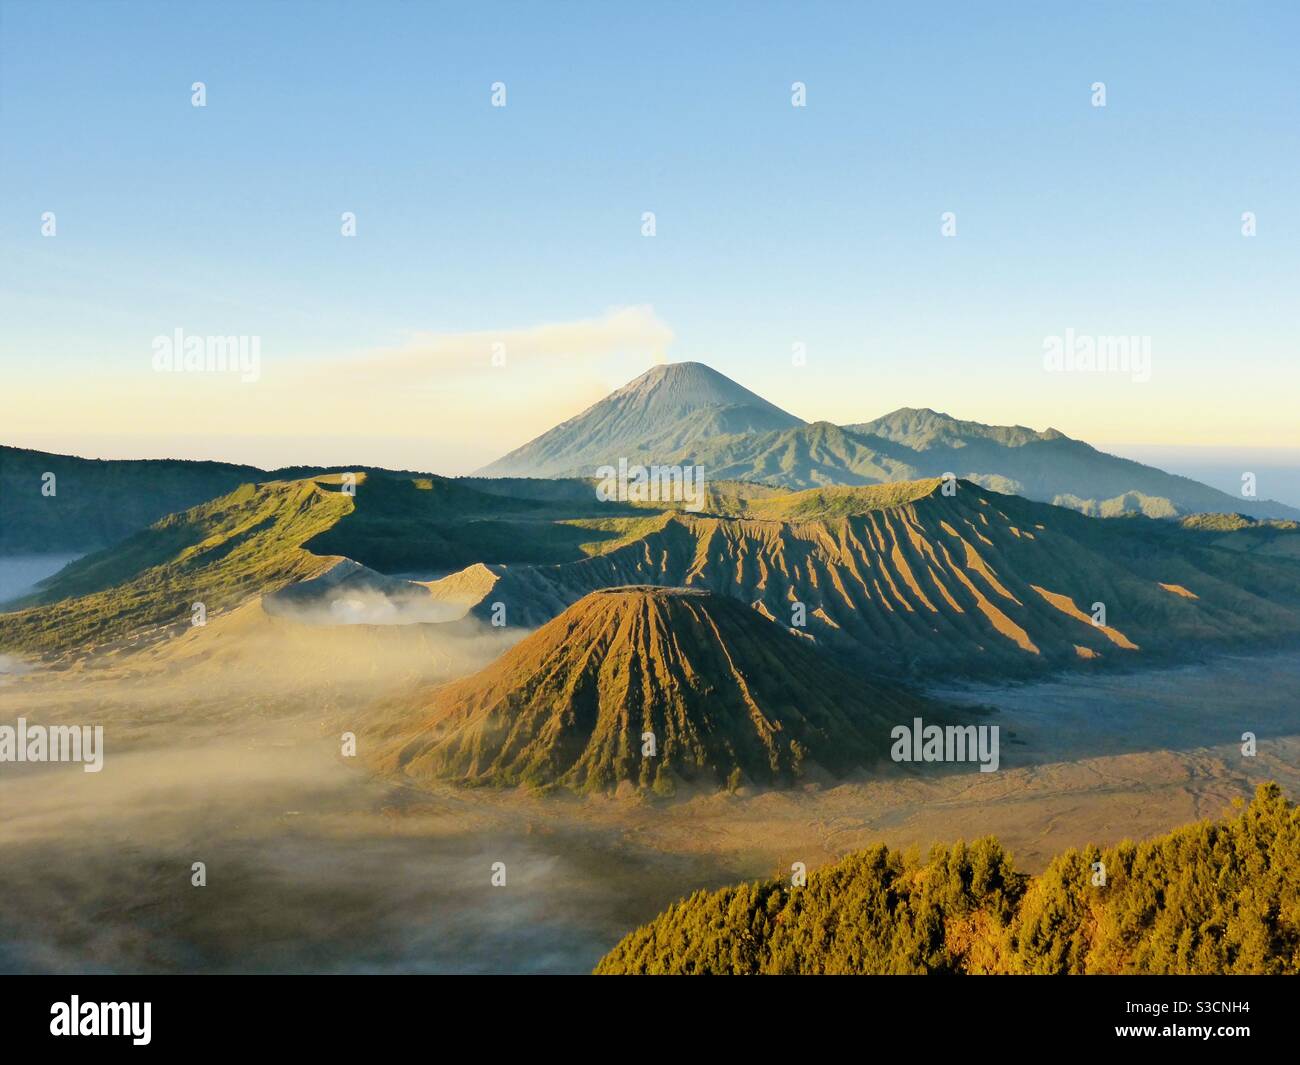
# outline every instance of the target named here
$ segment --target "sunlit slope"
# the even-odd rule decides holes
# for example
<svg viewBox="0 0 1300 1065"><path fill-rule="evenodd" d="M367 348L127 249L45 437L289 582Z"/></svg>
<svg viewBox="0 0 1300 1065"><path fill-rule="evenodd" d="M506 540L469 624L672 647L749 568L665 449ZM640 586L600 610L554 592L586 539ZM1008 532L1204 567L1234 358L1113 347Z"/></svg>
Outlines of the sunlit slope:
<svg viewBox="0 0 1300 1065"><path fill-rule="evenodd" d="M597 501L594 490L571 491L566 499L549 500L482 492L463 482L437 477L391 477L360 472L244 485L225 496L158 521L149 528L66 567L20 604L25 610L0 615L0 649L50 653L145 634L156 637L171 625L188 624L195 602L211 613L296 585L308 585L305 596L287 596L293 606L309 605L318 592L342 586L337 577L348 576L347 589L381 593L396 587L381 574L435 575L480 561L542 563L578 559L642 534L664 520L656 511ZM395 591L404 599L429 595L421 586L410 582Z"/></svg>
<svg viewBox="0 0 1300 1065"><path fill-rule="evenodd" d="M91 552L115 544L169 516L220 498L242 485L320 477L339 472L339 467L289 467L273 470L221 462L169 459L115 460L88 459L0 445L0 553ZM418 476L408 471L379 471L360 466L344 467L359 474L380 473L393 478Z"/></svg>
<svg viewBox="0 0 1300 1065"><path fill-rule="evenodd" d="M223 498L165 518L116 546L86 557L66 568L29 600L33 606L0 616L0 648L28 651L53 652L83 647L190 622L196 602L210 615L237 606L254 596L318 575L338 561L312 553L301 546L352 510L353 498L306 480L242 486Z"/></svg>
<svg viewBox="0 0 1300 1065"><path fill-rule="evenodd" d="M698 590L628 587L590 593L478 674L434 690L422 705L391 709L382 727L388 734L379 767L415 780L452 779L472 783L558 785L580 790L609 789L624 781L665 793L682 780L710 785L791 783L820 770L839 775L888 756L891 727L931 708L911 695L850 676L814 648L734 600Z"/></svg>
<svg viewBox="0 0 1300 1065"><path fill-rule="evenodd" d="M558 566L490 568L497 579L475 611L485 616L492 604L503 604L510 623L531 626L545 621L591 590L620 584L645 583L704 588L739 600L790 626L802 615L803 632L878 668L927 673L1050 666L1100 659L1127 661L1184 655L1202 645L1256 644L1294 638L1300 631L1300 567L1290 560L1262 558L1215 547L1173 526L1139 519L1105 522L960 483L954 496L944 496L939 480L856 489L836 488L779 496L749 504L750 517L728 518L674 514L656 531L592 558Z"/></svg>

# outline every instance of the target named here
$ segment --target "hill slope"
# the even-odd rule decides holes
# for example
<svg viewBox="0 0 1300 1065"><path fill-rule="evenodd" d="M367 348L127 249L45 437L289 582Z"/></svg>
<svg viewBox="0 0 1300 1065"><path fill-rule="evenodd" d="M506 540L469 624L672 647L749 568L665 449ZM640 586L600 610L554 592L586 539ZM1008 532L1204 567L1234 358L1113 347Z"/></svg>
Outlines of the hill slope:
<svg viewBox="0 0 1300 1065"><path fill-rule="evenodd" d="M1092 974L1300 974L1300 809L1288 802L1275 785L1262 785L1250 806L1231 819L1195 824L1147 842L1065 852L1036 879L1019 875L996 839L936 848L924 866L879 846L812 873L800 889L777 880L693 894L624 939L596 966L597 974L980 974L987 973ZM1092 887L1091 864L1100 860L1108 873L1106 887Z"/></svg>
<svg viewBox="0 0 1300 1065"><path fill-rule="evenodd" d="M473 783L560 785L579 790L610 789L625 780L661 791L674 789L675 781L789 783L818 768L838 775L888 756L890 727L911 719L925 704L910 696L849 677L816 651L733 600L696 590L625 586L592 593L520 643L481 673L434 690L414 723L400 707L389 731L415 733L387 741L379 761L382 769L416 779L452 778ZM653 733L657 748L653 756L643 754L643 734Z"/></svg>
<svg viewBox="0 0 1300 1065"><path fill-rule="evenodd" d="M608 541L616 542L645 517L643 512L597 502L593 493L578 497L586 504L510 497L480 492L463 482L431 477L400 478L358 473L355 496L343 493L339 475L244 485L223 497L166 517L122 542L78 560L47 581L9 613L0 614L0 650L51 653L141 634L164 635L166 627L188 623L193 604L201 601L209 613L229 609L253 597L272 594L291 584L303 584L303 596L285 595L282 606L295 599L300 606L331 589L351 593L363 588L379 593L399 585L403 611L429 594L417 584L384 580L378 574L416 570L443 571L485 558L497 562L545 562L579 558Z"/></svg>
<svg viewBox="0 0 1300 1065"><path fill-rule="evenodd" d="M0 649L30 652L58 652L73 649L90 650L95 644L189 623L194 603L202 603L209 614L232 608L267 591L317 576L341 560L314 555L301 546L350 511L353 500L337 491L327 491L309 480L243 486L217 500L168 517L114 547L89 555L65 568L17 612L0 614Z"/></svg>
<svg viewBox="0 0 1300 1065"><path fill-rule="evenodd" d="M266 479L265 472L251 467L215 462L197 462L178 460L91 460L0 445L0 554L32 552L70 552L95 550L117 542L172 513L179 512L232 491L242 483ZM55 495L42 494L43 476L53 472Z"/></svg>
<svg viewBox="0 0 1300 1065"><path fill-rule="evenodd" d="M243 485L313 478L346 471L408 479L430 476L410 471L387 471L365 466L335 467L287 467L274 470L220 462L171 459L101 460L0 446L0 554L95 551L118 543L163 518L220 498ZM55 495L41 493L45 473L55 474Z"/></svg>

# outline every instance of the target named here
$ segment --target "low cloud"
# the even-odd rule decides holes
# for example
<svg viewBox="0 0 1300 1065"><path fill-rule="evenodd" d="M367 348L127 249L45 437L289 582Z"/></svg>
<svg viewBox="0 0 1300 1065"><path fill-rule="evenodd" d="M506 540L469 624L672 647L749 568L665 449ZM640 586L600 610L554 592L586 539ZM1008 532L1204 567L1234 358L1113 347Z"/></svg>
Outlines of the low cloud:
<svg viewBox="0 0 1300 1065"><path fill-rule="evenodd" d="M661 361L674 338L673 330L656 316L652 307L643 305L610 309L601 317L568 322L547 323L523 328L461 332L421 332L411 334L409 340L399 347L380 349L347 362L347 368L364 371L367 376L415 377L429 373L445 374L495 368L503 358L506 366L535 367L554 363L581 364L611 357L632 357Z"/></svg>
<svg viewBox="0 0 1300 1065"><path fill-rule="evenodd" d="M261 346L260 380L245 385L236 376L152 372L146 346L139 376L101 375L86 378L61 397L57 419L46 418L39 432L24 432L20 408L32 402L5 397L16 416L5 422L13 442L65 452L69 440L83 440L76 448L98 457L182 457L247 462L267 468L297 464L366 464L453 474L470 472L575 414L666 357L675 335L649 305L616 307L592 318L519 327L458 332L410 332L395 343L326 356L283 353L268 339ZM123 445L121 411L130 411L133 436Z"/></svg>

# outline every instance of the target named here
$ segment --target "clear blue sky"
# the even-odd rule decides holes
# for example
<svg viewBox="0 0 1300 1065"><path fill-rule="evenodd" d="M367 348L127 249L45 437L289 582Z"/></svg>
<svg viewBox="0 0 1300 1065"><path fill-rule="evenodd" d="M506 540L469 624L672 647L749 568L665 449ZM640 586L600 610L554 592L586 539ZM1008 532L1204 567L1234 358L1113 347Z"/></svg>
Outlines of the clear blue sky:
<svg viewBox="0 0 1300 1065"><path fill-rule="evenodd" d="M6 442L103 453L196 453L274 463L293 449L254 431L246 396L237 389L163 394L146 378L150 337L172 331L258 334L281 387L301 372L404 344L411 334L476 334L596 320L617 307L646 307L675 337L661 355L705 361L805 418L860 421L901 405L931 406L973 419L1056 427L1097 443L1300 447L1296 326L1300 287L1300 4L766 4L38 3L0 2L0 356L7 367ZM301 411L282 424L310 461L333 438L350 460L398 462L414 445L426 466L454 471L494 457L638 371L636 352L536 374L414 384L425 412L394 410L391 426L369 409L308 439ZM1065 331L1152 336L1153 381L1044 377L1042 338ZM495 400L518 390L534 414L503 415ZM340 212L358 214L358 238L339 237ZM41 212L57 212L58 238L40 237ZM939 236L941 212L957 213L957 238ZM1260 235L1241 237L1240 213L1256 212ZM206 82L208 107L190 107L191 82ZM490 107L491 82L506 82L508 107ZM808 107L790 107L790 84L807 83ZM1092 82L1107 83L1107 108L1089 106ZM657 212L657 237L639 235L643 210ZM792 342L807 344L808 366L790 367Z"/></svg>

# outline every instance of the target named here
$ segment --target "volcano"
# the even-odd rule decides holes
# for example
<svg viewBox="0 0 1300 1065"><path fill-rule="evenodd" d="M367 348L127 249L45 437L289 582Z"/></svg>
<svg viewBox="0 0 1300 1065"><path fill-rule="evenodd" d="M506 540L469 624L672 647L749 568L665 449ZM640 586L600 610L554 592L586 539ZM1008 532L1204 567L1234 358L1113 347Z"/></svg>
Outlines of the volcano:
<svg viewBox="0 0 1300 1065"><path fill-rule="evenodd" d="M380 768L419 780L454 779L471 783L567 787L579 791L611 790L626 781L662 793L675 791L678 781L715 786L790 784L825 772L838 777L888 757L891 727L935 708L903 689L878 685L845 672L811 644L731 598L696 589L630 586L591 592L478 674L432 690L415 726L396 731L383 746Z"/></svg>
<svg viewBox="0 0 1300 1065"><path fill-rule="evenodd" d="M653 461L655 456L688 452L715 438L785 430L805 424L797 418L704 364L688 362L656 366L593 406L484 468L481 473L488 476L526 476L530 477L591 476L597 467L616 462L620 458Z"/></svg>

